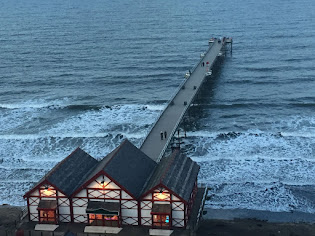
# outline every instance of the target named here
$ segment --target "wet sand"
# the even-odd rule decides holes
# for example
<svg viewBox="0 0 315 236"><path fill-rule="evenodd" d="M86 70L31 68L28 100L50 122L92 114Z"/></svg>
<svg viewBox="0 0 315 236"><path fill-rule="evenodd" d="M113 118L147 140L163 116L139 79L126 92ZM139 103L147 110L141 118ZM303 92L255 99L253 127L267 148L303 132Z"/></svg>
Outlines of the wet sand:
<svg viewBox="0 0 315 236"><path fill-rule="evenodd" d="M208 209L203 212L207 213L203 216L203 220L197 233L198 236L216 236L214 235L223 236L248 236L258 236L262 235L267 236L309 236L315 236L315 214L300 212L275 212L254 210L242 209Z"/></svg>
<svg viewBox="0 0 315 236"><path fill-rule="evenodd" d="M245 217L249 216L240 210L234 211L216 210L214 211L210 210L201 222L200 226L197 232L197 236L270 236L315 236L315 221L311 222L272 222L255 218L250 219L246 218L240 219L234 216L241 216ZM16 228L15 222L19 219L21 212L21 207L17 207L8 205L0 205L0 230L12 230ZM282 214L284 216L288 213L277 213L277 218L279 221ZM260 215L267 218L268 216L267 211ZM186 232L175 234L177 235L190 235ZM210 212L212 217L218 217L219 219L209 219ZM309 216L314 216L314 214L309 214ZM286 216L282 218L286 221ZM253 215L252 211L249 215ZM272 217L272 212L269 216ZM224 217L228 219L222 219Z"/></svg>
<svg viewBox="0 0 315 236"><path fill-rule="evenodd" d="M204 220L200 226L197 232L197 236L315 236L315 224L307 223L279 223L263 221L255 219L236 219L234 220Z"/></svg>

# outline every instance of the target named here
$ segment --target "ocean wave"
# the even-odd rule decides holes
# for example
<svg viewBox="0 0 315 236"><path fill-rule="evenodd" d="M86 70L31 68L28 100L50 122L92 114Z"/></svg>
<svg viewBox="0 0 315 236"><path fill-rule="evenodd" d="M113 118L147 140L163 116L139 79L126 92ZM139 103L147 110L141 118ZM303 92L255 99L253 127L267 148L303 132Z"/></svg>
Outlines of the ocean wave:
<svg viewBox="0 0 315 236"><path fill-rule="evenodd" d="M53 108L53 109L57 108L61 108L68 105L68 104L70 100L69 98L65 98L61 99L54 100L44 99L38 99L28 100L16 103L2 103L0 104L0 108L7 109L34 109L49 108Z"/></svg>
<svg viewBox="0 0 315 236"><path fill-rule="evenodd" d="M145 105L144 108L152 111L161 111L165 109L166 105L164 104L154 104L150 105Z"/></svg>
<svg viewBox="0 0 315 236"><path fill-rule="evenodd" d="M190 137L210 137L216 139L220 139L235 138L241 136L241 135L246 136L256 136L254 137L263 136L269 136L277 138L286 137L308 137L310 138L315 137L315 126L312 133L312 131L307 132L295 131L291 131L267 132L258 130L246 132L227 131L225 132L215 132L201 131L187 132L187 136Z"/></svg>
<svg viewBox="0 0 315 236"><path fill-rule="evenodd" d="M206 207L222 209L234 209L236 208L243 209L266 210L276 212L282 212L299 211L311 213L315 213L314 202L312 197L314 194L314 186L306 185L302 186L300 185L298 190L294 190L295 185L288 185L280 182L262 183L247 182L245 183L232 183L210 184L210 190L208 193L209 199L206 203Z"/></svg>
<svg viewBox="0 0 315 236"><path fill-rule="evenodd" d="M314 138L315 136L315 126L313 132L298 132L300 131L292 132L280 132L279 134L284 137L294 137L309 138Z"/></svg>
<svg viewBox="0 0 315 236"><path fill-rule="evenodd" d="M19 103L14 103L10 104L0 103L0 109L21 109L19 110L28 109L40 109L44 108L55 109L60 109L79 110L83 110L81 111L88 110L111 109L121 109L122 106L128 106L135 107L137 106L143 109L153 110L162 110L166 107L165 106L164 104L151 104L145 105L137 104L115 105L100 105L78 104L71 104L70 99L67 98L60 100L43 100L39 101L35 100L30 100Z"/></svg>
<svg viewBox="0 0 315 236"><path fill-rule="evenodd" d="M289 105L296 107L302 107L311 108L315 107L315 103L308 103L304 102L306 103L292 103Z"/></svg>
<svg viewBox="0 0 315 236"><path fill-rule="evenodd" d="M281 102L273 103L269 102L255 101L236 101L238 100L224 103L211 104L213 103L208 104L202 103L194 103L189 106L194 107L210 108L223 109L244 108L257 107L280 108L297 108L295 107L304 108L311 108L315 107L315 103L314 102ZM230 114L232 115L228 115L228 116L232 116L235 114ZM294 101L298 100L294 99Z"/></svg>
<svg viewBox="0 0 315 236"><path fill-rule="evenodd" d="M63 139L84 138L102 138L116 136L122 138L127 138L131 139L138 138L142 138L144 137L144 133L139 132L141 133L120 133L116 134L106 133L89 133L91 134L83 133L66 133L53 135L35 134L16 134L0 135L0 140L24 140L55 139Z"/></svg>
<svg viewBox="0 0 315 236"><path fill-rule="evenodd" d="M60 109L79 110L87 110L100 109L104 106L90 105L70 104L62 104L57 102L37 103L29 103L25 102L27 103L13 104L0 104L0 108L5 109L21 109L19 110L28 109L41 109L45 108L52 109Z"/></svg>

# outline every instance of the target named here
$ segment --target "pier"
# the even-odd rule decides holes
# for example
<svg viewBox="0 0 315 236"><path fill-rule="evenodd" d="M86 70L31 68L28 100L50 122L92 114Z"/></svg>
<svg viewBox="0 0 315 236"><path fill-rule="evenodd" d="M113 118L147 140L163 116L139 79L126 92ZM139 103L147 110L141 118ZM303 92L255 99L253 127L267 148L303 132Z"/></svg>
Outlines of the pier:
<svg viewBox="0 0 315 236"><path fill-rule="evenodd" d="M55 235L68 235L67 232L73 232L85 235L91 233L103 234L136 235L171 235L175 228L180 229L180 235L190 235L196 231L203 213L203 209L207 196L207 186L198 184L199 165L177 149L169 156L161 160L168 146L182 119L206 78L212 75L212 68L217 58L223 55L227 41L223 38L209 40L209 48L206 52L201 54L199 63L185 75L185 79L156 121L139 149L126 139L120 145L101 160L95 159L79 147L68 156L60 162L23 196L27 201L28 222L20 223L18 236L26 234L33 235L47 231ZM127 225L136 227L122 227Z"/></svg>
<svg viewBox="0 0 315 236"><path fill-rule="evenodd" d="M226 38L220 39L214 38L209 41L209 48L205 53L201 55L201 59L199 62L187 76L186 80L181 84L177 92L169 101L166 107L157 120L143 142L140 148L142 151L152 159L157 162L162 158L165 152L185 113L194 99L206 77L211 75L211 71L214 64L218 57L222 55L222 51L227 43L230 43L232 48L232 38ZM205 74L209 71L208 75Z"/></svg>

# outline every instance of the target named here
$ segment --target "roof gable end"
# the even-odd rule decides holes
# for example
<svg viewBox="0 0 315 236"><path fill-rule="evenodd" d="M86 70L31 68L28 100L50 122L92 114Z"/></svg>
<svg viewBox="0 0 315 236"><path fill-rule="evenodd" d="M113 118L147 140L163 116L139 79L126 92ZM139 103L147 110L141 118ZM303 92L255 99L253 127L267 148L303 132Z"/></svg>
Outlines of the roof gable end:
<svg viewBox="0 0 315 236"><path fill-rule="evenodd" d="M140 197L142 191L146 183L150 177L157 165L156 163L139 149L126 139L116 150L107 162L103 169L110 176L124 188L134 196L137 198Z"/></svg>

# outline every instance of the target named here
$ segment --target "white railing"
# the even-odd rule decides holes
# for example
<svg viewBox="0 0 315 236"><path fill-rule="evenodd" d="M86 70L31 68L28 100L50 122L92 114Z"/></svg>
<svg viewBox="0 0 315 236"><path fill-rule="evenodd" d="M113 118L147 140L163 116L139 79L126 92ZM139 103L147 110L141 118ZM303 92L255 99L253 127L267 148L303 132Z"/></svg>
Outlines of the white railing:
<svg viewBox="0 0 315 236"><path fill-rule="evenodd" d="M198 224L201 217L202 211L203 213L203 207L207 196L208 188L206 184L205 186L202 186L206 188L205 189L201 203L200 208L199 206L199 210L197 216L197 220L195 226L199 227L198 226Z"/></svg>

